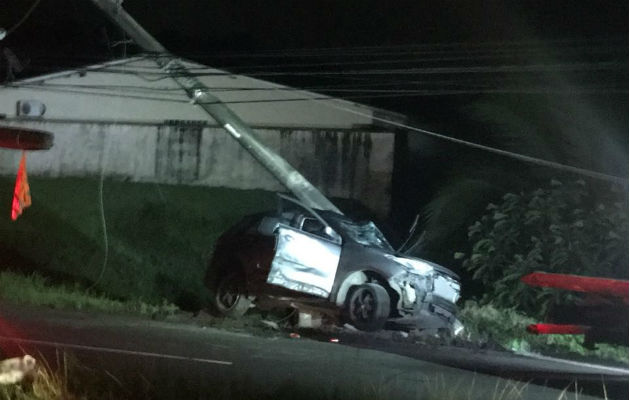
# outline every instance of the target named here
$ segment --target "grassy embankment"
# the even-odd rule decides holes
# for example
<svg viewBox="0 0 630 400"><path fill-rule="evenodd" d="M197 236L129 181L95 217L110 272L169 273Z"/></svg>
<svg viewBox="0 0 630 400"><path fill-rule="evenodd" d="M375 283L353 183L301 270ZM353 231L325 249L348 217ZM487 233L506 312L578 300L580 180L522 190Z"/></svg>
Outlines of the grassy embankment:
<svg viewBox="0 0 630 400"><path fill-rule="evenodd" d="M6 205L0 216L0 270L27 275L34 273L44 276L49 284L65 284L56 296L54 289L44 289L42 277L34 276L31 280L7 273L0 275L1 296L4 301L17 301L38 304L63 302L79 307L119 310L124 309L142 309L143 305L174 304L183 309L199 309L207 302L207 295L202 280L215 241L224 230L245 215L275 207L275 194L265 191L131 183L107 180L104 184L103 199L108 245L107 263L103 271L105 251L97 178L30 178L33 205L15 222L9 218L14 178L0 178L0 205Z"/></svg>

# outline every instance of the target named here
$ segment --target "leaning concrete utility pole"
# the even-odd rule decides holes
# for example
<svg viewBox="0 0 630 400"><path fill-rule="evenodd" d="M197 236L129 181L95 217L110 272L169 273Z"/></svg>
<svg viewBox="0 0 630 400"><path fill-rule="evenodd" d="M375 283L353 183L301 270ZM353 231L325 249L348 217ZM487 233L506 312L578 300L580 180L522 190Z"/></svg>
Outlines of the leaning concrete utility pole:
<svg viewBox="0 0 630 400"><path fill-rule="evenodd" d="M292 193L302 202L312 208L342 213L339 209L331 202L301 174L279 155L264 145L257 137L256 133L229 108L210 92L209 88L191 74L183 64L134 20L121 6L122 1L102 0L90 0L97 6L139 46L146 52L154 54L159 66L186 91L189 97L217 122L243 147Z"/></svg>

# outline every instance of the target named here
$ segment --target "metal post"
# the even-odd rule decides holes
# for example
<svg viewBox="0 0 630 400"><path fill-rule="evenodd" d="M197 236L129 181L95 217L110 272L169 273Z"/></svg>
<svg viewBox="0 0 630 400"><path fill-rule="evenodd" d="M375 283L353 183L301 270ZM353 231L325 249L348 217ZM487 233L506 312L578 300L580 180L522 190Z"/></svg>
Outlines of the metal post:
<svg viewBox="0 0 630 400"><path fill-rule="evenodd" d="M331 202L301 174L279 155L263 144L252 129L244 122L229 108L210 92L209 88L188 71L184 65L145 30L125 11L119 3L114 3L110 0L93 0L91 1L109 16L135 43L145 51L155 55L157 64L186 91L189 97L217 122L242 146L276 178L303 203L312 208L342 213L339 209Z"/></svg>

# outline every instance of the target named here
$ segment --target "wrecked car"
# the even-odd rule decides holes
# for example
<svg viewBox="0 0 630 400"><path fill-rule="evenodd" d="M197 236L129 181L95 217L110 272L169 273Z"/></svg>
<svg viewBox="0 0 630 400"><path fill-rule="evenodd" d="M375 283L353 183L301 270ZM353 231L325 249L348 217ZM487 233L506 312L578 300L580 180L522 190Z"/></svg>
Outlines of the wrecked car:
<svg viewBox="0 0 630 400"><path fill-rule="evenodd" d="M348 323L360 330L369 331L379 330L387 324L398 329L426 329L447 330L457 335L463 328L455 316L456 304L460 294L459 278L454 272L431 262L397 253L373 222L356 222L343 215L334 212L313 210L294 199L281 195L277 211L248 216L224 233L218 240L205 277L205 284L211 291L213 308L223 316L240 317L251 307L266 309L277 307L291 307L303 312L319 313L333 318L340 323Z"/></svg>

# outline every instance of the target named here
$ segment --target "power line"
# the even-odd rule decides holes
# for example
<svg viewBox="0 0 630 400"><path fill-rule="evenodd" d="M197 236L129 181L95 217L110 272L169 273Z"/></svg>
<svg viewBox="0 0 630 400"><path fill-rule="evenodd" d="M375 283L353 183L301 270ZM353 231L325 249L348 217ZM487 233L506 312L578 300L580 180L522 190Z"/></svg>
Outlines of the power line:
<svg viewBox="0 0 630 400"><path fill-rule="evenodd" d="M412 52L390 53L378 53L372 52L363 54L346 52L337 54L313 54L312 57L331 59L337 59L337 61L321 62L288 63L274 64L270 63L255 65L245 65L239 64L223 65L222 68L252 69L259 68L281 68L312 67L346 65L361 65L413 63L493 59L523 57L531 58L537 55L548 55L549 52L539 49L520 49L522 50L500 51L486 51L473 53L465 51L455 52L449 55L442 53L436 55L427 53L420 57ZM590 47L566 49L562 49L563 58L570 56L612 55L627 54L627 48L623 46L614 47L609 44L604 47ZM47 54L30 57L33 61L44 60L70 59L83 60L92 60L103 61L103 56L65 55L56 56ZM222 59L221 55L214 53L190 53L189 57L205 60L211 60L215 62ZM282 57L267 57L272 58L298 59L305 58L298 54L292 55L286 54ZM256 53L248 53L249 57L256 58ZM356 60L346 61L353 58Z"/></svg>
<svg viewBox="0 0 630 400"><path fill-rule="evenodd" d="M246 76L337 76L354 75L358 76L371 75L377 76L384 75L407 75L440 74L515 73L556 72L587 72L603 70L620 70L628 67L619 62L597 62L593 63L547 64L482 66L448 67L401 68L334 71L257 71L251 72ZM167 78L171 76L165 72L149 68L142 70L130 71L107 67L99 70L105 72L129 74L131 73L157 76L159 78ZM191 74L197 77L202 76L233 76L239 74L230 72L218 70L209 67L199 69ZM198 71L211 70L207 72Z"/></svg>
<svg viewBox="0 0 630 400"><path fill-rule="evenodd" d="M557 90L551 90L543 88L523 88L519 89L435 89L419 90L411 92L401 92L351 95L338 98L345 100L359 100L391 98L464 95L485 94L570 94L627 93L626 89L610 88L596 88ZM49 87L45 85L21 84L8 87L19 87L49 91L108 97L114 97L177 103L190 103L189 98L183 95L179 97L156 97L116 93L97 92L93 91L74 89L68 89L61 87ZM323 95L319 97L299 97L258 99L254 100L225 100L220 102L224 104L250 104L273 103L288 103L315 100L334 100L329 96ZM303 91L303 89L296 89L291 92ZM216 103L203 103L207 105Z"/></svg>
<svg viewBox="0 0 630 400"><path fill-rule="evenodd" d="M31 6L20 20L10 28L7 30L6 34L7 36L13 32L24 23L39 4L41 0L35 0L32 4Z"/></svg>
<svg viewBox="0 0 630 400"><path fill-rule="evenodd" d="M419 128L406 124L389 120L372 115L336 104L335 98L331 101L325 102L313 99L315 101L329 107L375 120L390 125L420 133L428 136L473 148L485 151L535 165L559 170L613 183L625 185L627 186L628 180L624 178L573 166L541 159L488 146L452 137L435 132Z"/></svg>
<svg viewBox="0 0 630 400"><path fill-rule="evenodd" d="M596 91L628 92L614 84L606 85L599 84L575 86L563 89L552 88L543 86L538 87L530 85L524 86L501 87L497 89L495 82L483 83L476 81L472 84L455 80L435 82L428 81L419 83L431 87L408 89L373 89L369 84L356 86L365 88L358 88L353 85L339 85L317 86L299 88L287 87L254 87L232 86L211 86L212 92L267 92L271 93L278 92L291 92L314 91L336 93L348 93L401 94L412 94L451 93L455 94L464 92L481 93L489 91L496 92L517 92L526 93L530 92L553 93L570 93ZM169 93L182 92L181 88L165 87L148 87L132 85L98 85L42 83L40 84L14 84L10 87L51 88L72 89L82 93L94 94L102 92L91 92L87 90L119 91L149 93ZM435 87L437 85L451 86L451 88Z"/></svg>
<svg viewBox="0 0 630 400"><path fill-rule="evenodd" d="M598 42L583 40L574 42L550 41L541 42L518 46L510 46L502 45L486 46L470 44L459 46L425 46L421 45L393 46L347 47L330 48L326 50L308 49L290 49L260 52L223 53L213 52L192 52L184 53L187 57L211 55L222 58L272 58L295 57L316 57L337 55L350 56L364 55L423 54L470 54L488 52L507 52L536 51L547 52L551 49L555 50L601 48L602 44L609 48L614 45L624 47L625 41L621 38L617 40L605 39Z"/></svg>
<svg viewBox="0 0 630 400"><path fill-rule="evenodd" d="M265 68L281 69L285 68L290 69L295 68L336 66L345 65L368 65L391 64L424 64L434 62L457 61L494 60L505 58L515 58L514 54L496 54L494 55L477 55L473 56L469 55L438 57L427 57L408 59L403 59L399 58L393 59L369 60L341 61L320 62L300 63L266 64L250 65L222 65L221 68L228 69L238 69L240 72ZM611 49L600 49L591 53L607 54L611 53ZM519 52L518 56L528 57L528 59L532 57L531 52ZM190 69L194 71L195 67Z"/></svg>
<svg viewBox="0 0 630 400"><path fill-rule="evenodd" d="M293 48L270 50L254 53L250 51L244 52L239 52L215 53L218 55L225 55L227 56L234 55L282 54L319 53L362 51L371 51L375 49L420 49L453 48L467 49L474 48L487 48L496 49L528 46L533 47L537 46L539 47L553 45L573 46L586 44L599 45L609 45L613 42L625 43L626 38L623 37L613 38L607 37L579 38L568 38L537 40L529 40L511 41L461 42L413 43L391 45L349 46L322 47L316 48Z"/></svg>
<svg viewBox="0 0 630 400"><path fill-rule="evenodd" d="M609 182L620 184L627 185L628 180L623 178L569 165L541 159L534 157L508 151L452 137L435 132L419 128L406 124L393 121L370 114L355 110L338 104L340 100L329 97L315 97L303 91L305 97L290 99L280 99L236 101L222 101L223 104L231 104L306 101L314 101L328 107L374 120L390 125L420 133L443 140L492 153L539 166L555 169ZM176 101L157 98L153 99L145 97L133 96L133 98L167 101ZM108 94L77 92L85 94L106 95ZM347 99L359 98L363 96L354 96ZM112 95L119 97L131 97L123 95ZM188 103L188 101L177 101L181 103ZM380 96L366 96L369 97L382 97Z"/></svg>
<svg viewBox="0 0 630 400"><path fill-rule="evenodd" d="M486 151L536 165L556 169L610 182L627 184L627 180L622 178L568 165L524 155L471 142L415 127L402 123L392 121L359 111L338 105L338 100L327 96L322 98L317 98L302 90L302 93L306 93L306 97L302 98L288 99L272 99L237 101L226 101L221 103L225 104L246 103L271 102L303 101L305 100L318 102L326 106L388 124L437 138L473 148ZM74 93L91 94L88 92L73 90ZM41 85L30 85L40 89L47 89ZM467 91L456 90L448 93L463 93ZM130 97L118 93L112 95L120 97ZM157 98L156 100L169 101L175 101L170 99ZM399 97L405 95L405 93L396 93L395 96ZM494 92L505 92L505 89L499 89ZM97 95L109 95L101 93L90 93ZM360 96L353 96L352 98L362 97ZM64 90L58 88L55 90ZM138 97L143 98L147 99L147 97ZM105 68L100 71L108 69Z"/></svg>

